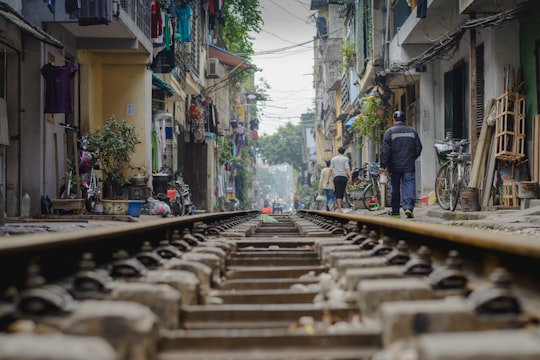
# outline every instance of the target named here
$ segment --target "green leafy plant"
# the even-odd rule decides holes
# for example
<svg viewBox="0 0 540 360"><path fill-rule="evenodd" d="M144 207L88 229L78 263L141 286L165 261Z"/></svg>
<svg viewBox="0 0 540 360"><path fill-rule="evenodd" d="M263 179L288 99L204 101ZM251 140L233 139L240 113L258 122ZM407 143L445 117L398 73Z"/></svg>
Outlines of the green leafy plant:
<svg viewBox="0 0 540 360"><path fill-rule="evenodd" d="M342 47L341 49L341 53L343 57L343 64L344 70L345 70L352 67L356 64L356 55L355 44L351 42L345 42Z"/></svg>
<svg viewBox="0 0 540 360"><path fill-rule="evenodd" d="M250 150L245 146L242 151L242 157L236 159L236 174L235 178L236 186L236 196L240 204L240 209L251 209L252 205L252 200L249 195L249 191L252 186L254 178L254 173L252 167L251 169Z"/></svg>
<svg viewBox="0 0 540 360"><path fill-rule="evenodd" d="M219 138L217 142L219 164L222 165L226 164L228 162L233 162L235 158L232 153L231 140L229 140L225 138Z"/></svg>
<svg viewBox="0 0 540 360"><path fill-rule="evenodd" d="M109 188L104 188L104 193L110 198L121 198L122 192L122 187L130 182L129 181L132 174L128 173L131 157L135 151L136 145L141 143L135 129L134 125L128 123L124 120L118 121L113 114L104 124L102 129L92 130L87 133L89 150L96 156L104 177L104 185Z"/></svg>
<svg viewBox="0 0 540 360"><path fill-rule="evenodd" d="M353 130L361 136L369 137L373 142L377 144L381 142L383 134L387 127L388 123L388 110L382 98L378 96L366 93L362 99L360 113L355 118L355 120L352 126Z"/></svg>

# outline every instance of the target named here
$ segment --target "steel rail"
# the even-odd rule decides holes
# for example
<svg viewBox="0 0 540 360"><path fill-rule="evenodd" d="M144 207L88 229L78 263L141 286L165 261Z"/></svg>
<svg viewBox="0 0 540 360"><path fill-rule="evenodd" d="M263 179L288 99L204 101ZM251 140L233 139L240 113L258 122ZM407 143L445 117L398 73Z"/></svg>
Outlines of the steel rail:
<svg viewBox="0 0 540 360"><path fill-rule="evenodd" d="M93 253L95 263L99 266L114 261L114 254L119 250L125 250L132 254L139 252L144 242L148 241L156 246L160 240L170 239L175 230L182 232L184 228L191 229L197 223L211 224L245 216L253 216L259 212L252 211L241 211L233 213L217 213L196 215L187 217L177 217L157 219L152 221L72 231L39 233L27 235L19 235L0 239L0 294L10 287L19 289L24 288L27 276L27 269L30 264L36 264L40 266L41 273L47 282L57 281L67 275L74 274L78 269L81 258L84 253Z"/></svg>
<svg viewBox="0 0 540 360"><path fill-rule="evenodd" d="M343 224L355 224L359 228L364 224L371 230L376 230L380 238L385 235L395 240L404 240L412 253L422 246L427 246L431 252L434 260L442 264L448 256L450 251L457 250L463 262L466 272L478 279L488 279L491 273L497 268L504 268L512 274L514 286L518 292L528 293L533 289L537 289L537 276L533 269L537 269L540 259L540 242L534 237L516 234L495 232L465 227L459 227L442 224L433 224L424 222L373 216L358 215L317 211L303 211L306 216L317 216L325 218L330 222L339 221ZM540 317L540 291L534 290L534 316Z"/></svg>
<svg viewBox="0 0 540 360"><path fill-rule="evenodd" d="M382 235L396 236L400 239L416 241L420 239L436 239L443 240L458 245L463 245L491 251L498 251L521 256L529 258L540 259L540 242L535 238L518 234L494 232L475 229L470 227L459 227L442 224L436 224L400 219L390 219L383 217L347 214L339 213L330 213L322 211L303 211L308 214L314 214L331 219L340 219L342 222L347 221L354 221L358 223L380 228Z"/></svg>

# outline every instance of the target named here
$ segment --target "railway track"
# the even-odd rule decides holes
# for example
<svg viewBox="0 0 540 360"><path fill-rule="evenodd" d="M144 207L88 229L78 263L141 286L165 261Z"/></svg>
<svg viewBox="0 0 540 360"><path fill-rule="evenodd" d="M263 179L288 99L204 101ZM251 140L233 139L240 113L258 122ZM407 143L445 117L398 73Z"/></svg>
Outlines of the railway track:
<svg viewBox="0 0 540 360"><path fill-rule="evenodd" d="M475 230L364 216L304 211L294 215L273 216L274 222L263 222L256 212L219 213L74 232L18 236L0 240L0 286L3 296L0 307L0 359L153 359L162 360L185 359L199 360L252 359L367 359L379 360L440 359L540 359L540 296L536 276L540 250L535 238L480 232Z"/></svg>

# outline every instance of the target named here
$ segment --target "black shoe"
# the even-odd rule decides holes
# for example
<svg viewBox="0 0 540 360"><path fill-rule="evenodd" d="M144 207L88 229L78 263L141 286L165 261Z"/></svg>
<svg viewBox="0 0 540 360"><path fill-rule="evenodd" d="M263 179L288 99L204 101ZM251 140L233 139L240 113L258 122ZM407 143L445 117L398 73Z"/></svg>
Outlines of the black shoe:
<svg viewBox="0 0 540 360"><path fill-rule="evenodd" d="M400 213L389 212L388 215L389 216L395 218L401 218L401 217Z"/></svg>
<svg viewBox="0 0 540 360"><path fill-rule="evenodd" d="M408 209L404 211L406 212L405 213L407 217L408 218L414 218L414 215L412 210Z"/></svg>

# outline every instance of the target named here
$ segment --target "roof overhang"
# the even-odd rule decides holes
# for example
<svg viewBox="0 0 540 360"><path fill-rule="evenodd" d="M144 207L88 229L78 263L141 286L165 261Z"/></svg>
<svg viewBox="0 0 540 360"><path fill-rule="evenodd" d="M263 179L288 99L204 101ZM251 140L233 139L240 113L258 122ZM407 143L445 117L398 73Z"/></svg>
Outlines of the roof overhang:
<svg viewBox="0 0 540 360"><path fill-rule="evenodd" d="M159 89L161 89L166 90L169 95L172 96L176 95L176 94L172 87L164 80L158 75L154 73L152 73L152 85Z"/></svg>
<svg viewBox="0 0 540 360"><path fill-rule="evenodd" d="M8 21L17 26L24 32L41 41L58 48L63 48L64 46L61 42L35 25L28 21L8 5L2 2L0 5L0 16L4 17Z"/></svg>
<svg viewBox="0 0 540 360"><path fill-rule="evenodd" d="M250 69L254 67L246 61L247 60L235 54L211 44L209 46L209 57L218 59L220 63L235 67L236 68Z"/></svg>

